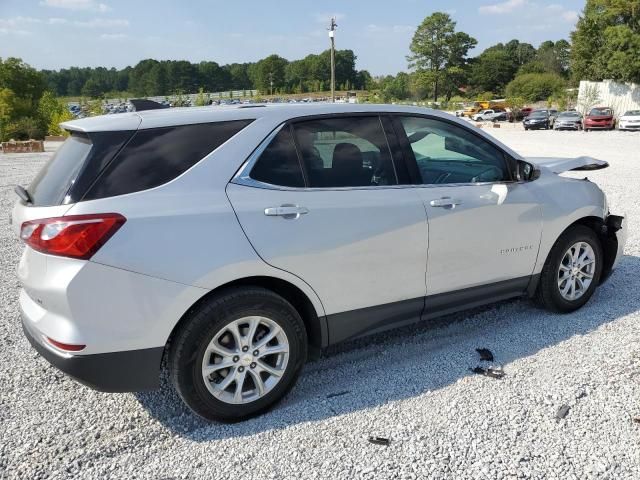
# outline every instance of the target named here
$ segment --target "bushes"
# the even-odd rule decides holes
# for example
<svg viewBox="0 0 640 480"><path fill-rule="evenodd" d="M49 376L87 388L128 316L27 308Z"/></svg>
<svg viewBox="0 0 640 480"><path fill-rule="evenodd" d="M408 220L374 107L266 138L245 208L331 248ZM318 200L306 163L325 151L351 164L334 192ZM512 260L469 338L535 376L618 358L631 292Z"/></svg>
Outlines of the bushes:
<svg viewBox="0 0 640 480"><path fill-rule="evenodd" d="M21 117L7 125L4 135L6 140L10 139L19 140L40 139L44 138L45 131L42 128L40 120L33 117Z"/></svg>
<svg viewBox="0 0 640 480"><path fill-rule="evenodd" d="M521 97L529 102L533 102L547 99L561 94L565 88L566 84L564 79L559 75L548 73L531 73L518 76L508 84L506 91L508 97Z"/></svg>

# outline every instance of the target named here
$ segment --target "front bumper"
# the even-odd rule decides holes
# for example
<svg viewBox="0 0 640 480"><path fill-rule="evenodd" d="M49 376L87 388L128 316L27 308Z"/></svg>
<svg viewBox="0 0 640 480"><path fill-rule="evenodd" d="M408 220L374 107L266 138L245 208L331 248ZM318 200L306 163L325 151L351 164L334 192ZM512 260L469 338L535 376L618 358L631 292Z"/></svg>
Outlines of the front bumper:
<svg viewBox="0 0 640 480"><path fill-rule="evenodd" d="M51 364L63 372L81 383L99 391L110 392L130 392L155 389L159 387L159 371L164 348L163 347L107 353L83 355L73 355L55 351L45 343L42 334L29 324L29 320L23 316L22 325L25 335L35 350Z"/></svg>
<svg viewBox="0 0 640 480"><path fill-rule="evenodd" d="M613 271L617 266L623 256L628 234L627 221L626 217L608 214L605 220L604 225L600 237L602 241L603 253L605 258L604 267L600 281L601 284L607 281Z"/></svg>
<svg viewBox="0 0 640 480"><path fill-rule="evenodd" d="M585 129L594 130L610 130L614 128L614 124L595 123L591 123L585 122L584 127Z"/></svg>
<svg viewBox="0 0 640 480"><path fill-rule="evenodd" d="M620 130L640 130L640 123L634 123L620 122L619 127Z"/></svg>
<svg viewBox="0 0 640 480"><path fill-rule="evenodd" d="M550 126L550 124L546 122L541 122L539 123L525 123L523 124L525 128L530 129L548 129Z"/></svg>
<svg viewBox="0 0 640 480"><path fill-rule="evenodd" d="M580 130L582 127L582 125L578 123L562 123L556 122L554 125L554 129L557 130L565 130L563 129L570 130Z"/></svg>

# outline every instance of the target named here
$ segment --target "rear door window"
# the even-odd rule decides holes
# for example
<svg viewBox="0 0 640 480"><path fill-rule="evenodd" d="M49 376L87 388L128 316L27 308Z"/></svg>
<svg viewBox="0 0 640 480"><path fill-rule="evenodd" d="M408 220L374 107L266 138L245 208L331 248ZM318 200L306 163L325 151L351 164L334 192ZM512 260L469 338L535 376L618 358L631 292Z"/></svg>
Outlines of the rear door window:
<svg viewBox="0 0 640 480"><path fill-rule="evenodd" d="M103 198L141 191L165 184L182 174L249 124L251 120L232 121L167 127L139 130L110 164L104 170L83 198L87 200Z"/></svg>
<svg viewBox="0 0 640 480"><path fill-rule="evenodd" d="M262 153L251 171L250 176L252 179L272 185L290 187L304 187L304 181L302 172L289 126L285 125L273 139Z"/></svg>
<svg viewBox="0 0 640 480"><path fill-rule="evenodd" d="M379 116L359 116L357 117L342 117L298 122L294 124L296 143L308 176L309 188L353 187L396 185L398 183L388 143Z"/></svg>

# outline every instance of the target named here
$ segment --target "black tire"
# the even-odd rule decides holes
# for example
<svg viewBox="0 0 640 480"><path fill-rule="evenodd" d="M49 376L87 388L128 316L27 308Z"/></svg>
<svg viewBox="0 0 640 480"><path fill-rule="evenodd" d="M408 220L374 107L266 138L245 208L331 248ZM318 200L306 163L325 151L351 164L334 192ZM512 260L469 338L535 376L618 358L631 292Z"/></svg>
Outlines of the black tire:
<svg viewBox="0 0 640 480"><path fill-rule="evenodd" d="M602 270L603 255L600 241L593 230L583 225L574 225L564 232L555 243L548 256L541 273L536 294L536 300L538 304L551 311L562 313L569 313L582 307L592 296L599 282ZM565 254L576 242L584 242L589 244L594 251L596 263L592 281L583 295L577 299L572 301L566 299L561 295L558 283L558 269Z"/></svg>
<svg viewBox="0 0 640 480"><path fill-rule="evenodd" d="M179 395L191 410L206 419L227 422L239 421L265 412L285 396L295 384L307 357L307 336L303 321L294 307L283 298L269 290L259 287L241 287L228 290L223 293L204 302L191 312L171 342L169 353L169 364L171 380ZM289 345L289 359L282 376L273 389L251 403L233 404L222 401L213 396L206 387L201 368L206 348L214 336L230 322L248 316L262 316L274 321L285 332Z"/></svg>

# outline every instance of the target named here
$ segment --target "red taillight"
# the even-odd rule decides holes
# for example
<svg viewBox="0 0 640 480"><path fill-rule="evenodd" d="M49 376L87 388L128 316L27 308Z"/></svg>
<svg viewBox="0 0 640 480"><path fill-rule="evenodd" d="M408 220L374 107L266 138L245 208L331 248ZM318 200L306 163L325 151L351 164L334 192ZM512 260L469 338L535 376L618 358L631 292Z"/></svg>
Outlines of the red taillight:
<svg viewBox="0 0 640 480"><path fill-rule="evenodd" d="M49 337L44 337L48 343L61 350L72 352L77 352L83 350L87 345L68 344L60 342L54 340Z"/></svg>
<svg viewBox="0 0 640 480"><path fill-rule="evenodd" d="M77 215L43 219L24 222L21 228L21 239L32 248L43 253L81 259L88 259L127 221L122 215L114 213L101 214Z"/></svg>

